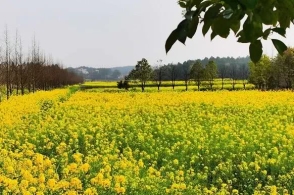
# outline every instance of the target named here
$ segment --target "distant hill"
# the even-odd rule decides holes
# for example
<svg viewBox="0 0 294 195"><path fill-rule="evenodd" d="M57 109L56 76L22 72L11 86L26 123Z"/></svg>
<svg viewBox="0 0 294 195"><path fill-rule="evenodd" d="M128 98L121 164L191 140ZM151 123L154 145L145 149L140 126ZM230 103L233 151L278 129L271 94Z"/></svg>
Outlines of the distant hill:
<svg viewBox="0 0 294 195"><path fill-rule="evenodd" d="M77 74L83 77L84 79L89 80L119 80L124 78L124 76L128 75L130 71L135 67L133 66L114 67L110 68L96 68L84 66L80 66L82 67L72 68L73 67L67 68L68 70Z"/></svg>

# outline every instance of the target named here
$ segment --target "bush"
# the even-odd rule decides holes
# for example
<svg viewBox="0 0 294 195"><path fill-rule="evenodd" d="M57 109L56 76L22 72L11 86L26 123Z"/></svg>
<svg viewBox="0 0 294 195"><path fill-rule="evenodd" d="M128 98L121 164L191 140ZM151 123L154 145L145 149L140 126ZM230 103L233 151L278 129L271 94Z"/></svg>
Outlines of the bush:
<svg viewBox="0 0 294 195"><path fill-rule="evenodd" d="M124 89L128 90L130 88L129 81L125 80L125 81L120 80L122 81L117 82L117 87L120 89Z"/></svg>

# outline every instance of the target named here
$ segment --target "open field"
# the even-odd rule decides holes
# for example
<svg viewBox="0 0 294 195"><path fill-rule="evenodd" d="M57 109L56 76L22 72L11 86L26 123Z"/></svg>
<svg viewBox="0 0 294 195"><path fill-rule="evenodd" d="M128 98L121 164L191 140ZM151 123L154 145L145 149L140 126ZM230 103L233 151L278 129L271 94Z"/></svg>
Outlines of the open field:
<svg viewBox="0 0 294 195"><path fill-rule="evenodd" d="M208 92L177 92L167 91L156 93L141 93L131 92L109 93L78 91L65 89L14 97L0 103L0 194L196 194L293 194L294 185L294 93L289 91L278 92L240 91L230 92L226 91Z"/></svg>

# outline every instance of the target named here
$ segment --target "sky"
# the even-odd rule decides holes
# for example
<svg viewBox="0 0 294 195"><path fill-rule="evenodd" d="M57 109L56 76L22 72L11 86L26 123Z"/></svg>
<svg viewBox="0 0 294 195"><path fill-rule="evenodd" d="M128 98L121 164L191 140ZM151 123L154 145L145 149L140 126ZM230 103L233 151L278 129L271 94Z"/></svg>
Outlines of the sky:
<svg viewBox="0 0 294 195"><path fill-rule="evenodd" d="M243 57L249 55L249 44L236 43L236 38L231 34L228 39L223 39L218 37L211 41L208 33L205 38L201 33L201 25L198 30L193 39L186 40L186 46L178 42L174 46L167 55L165 51L165 42L170 33L174 30L182 19L182 10L177 4L177 0L114 0L110 1L104 0L52 0L48 1L42 0L0 0L0 43L3 43L3 38L5 26L8 26L9 33L11 40L14 40L16 29L21 36L24 49L29 49L34 35L41 48L47 55L52 55L55 62L62 62L63 66L70 67L87 66L105 68L111 67L135 65L141 58L146 58L152 66L157 65L159 60L162 60L162 64L183 62L192 59L200 59L213 56L226 57ZM277 54L270 40L263 43L265 54L272 56ZM294 46L294 32L293 28L287 31L287 39L281 39L289 46Z"/></svg>

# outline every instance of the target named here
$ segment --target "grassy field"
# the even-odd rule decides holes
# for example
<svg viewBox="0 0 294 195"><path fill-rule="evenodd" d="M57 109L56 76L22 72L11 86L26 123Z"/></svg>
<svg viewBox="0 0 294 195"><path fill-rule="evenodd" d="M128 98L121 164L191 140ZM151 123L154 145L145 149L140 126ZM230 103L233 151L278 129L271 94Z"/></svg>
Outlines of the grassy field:
<svg viewBox="0 0 294 195"><path fill-rule="evenodd" d="M117 89L117 82L115 81L108 82L104 81L94 81L92 82L85 82L85 83L81 85L81 89L87 89L85 90L94 89ZM172 90L172 85L171 81L163 81L160 88L161 90L166 91ZM146 90L151 91L157 90L157 86L155 81L150 81L146 83ZM180 91L185 90L185 82L183 81L176 81L176 83L175 90ZM220 90L222 87L222 80L220 79L215 79L213 86L213 90ZM224 79L224 90L232 90L232 80L230 79ZM139 91L141 90L139 81L135 82L130 82L130 86L133 91ZM236 80L235 83L235 90L242 90L244 89L243 82L242 80ZM200 86L201 90L210 90L209 82L205 81L203 81ZM188 90L194 90L192 91L198 90L196 85L194 81L189 81L188 88ZM246 81L246 88L247 90L254 89L254 85L252 84L248 84Z"/></svg>
<svg viewBox="0 0 294 195"><path fill-rule="evenodd" d="M241 194L272 194L293 194L294 184L294 93L289 91L277 92L244 91L188 92L166 91L156 93L146 93L126 92L116 93L77 91L64 89L47 92L40 92L23 96L16 96L0 103L0 194L149 194Z"/></svg>

